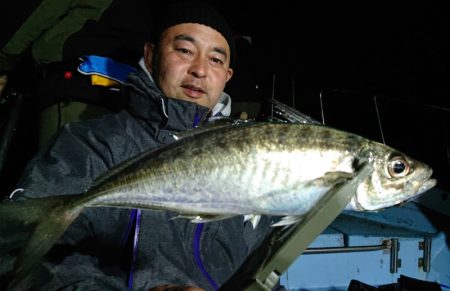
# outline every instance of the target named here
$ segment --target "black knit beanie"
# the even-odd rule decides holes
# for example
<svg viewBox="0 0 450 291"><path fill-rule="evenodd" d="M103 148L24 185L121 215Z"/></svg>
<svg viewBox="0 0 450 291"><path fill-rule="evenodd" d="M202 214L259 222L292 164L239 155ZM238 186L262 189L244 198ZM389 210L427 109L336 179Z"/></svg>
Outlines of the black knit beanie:
<svg viewBox="0 0 450 291"><path fill-rule="evenodd" d="M151 39L152 43L157 43L162 33L168 28L175 25L183 23L199 23L211 27L220 33L226 40L230 48L230 67L233 67L236 56L236 50L232 30L224 17L208 3L200 1L180 1L164 7L156 17L155 25L152 32Z"/></svg>

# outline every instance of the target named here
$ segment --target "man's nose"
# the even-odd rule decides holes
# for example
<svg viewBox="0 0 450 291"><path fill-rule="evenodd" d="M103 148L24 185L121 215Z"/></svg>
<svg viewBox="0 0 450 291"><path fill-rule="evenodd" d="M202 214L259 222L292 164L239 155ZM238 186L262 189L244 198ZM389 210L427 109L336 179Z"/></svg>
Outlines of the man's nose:
<svg viewBox="0 0 450 291"><path fill-rule="evenodd" d="M190 74L198 78L201 78L206 77L207 73L207 68L208 62L207 64L207 59L202 57L196 57L192 62L189 71Z"/></svg>

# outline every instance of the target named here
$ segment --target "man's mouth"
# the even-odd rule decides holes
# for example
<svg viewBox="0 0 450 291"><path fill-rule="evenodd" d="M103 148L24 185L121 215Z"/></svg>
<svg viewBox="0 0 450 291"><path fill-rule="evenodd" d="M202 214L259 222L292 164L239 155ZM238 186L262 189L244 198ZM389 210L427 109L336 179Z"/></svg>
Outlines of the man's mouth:
<svg viewBox="0 0 450 291"><path fill-rule="evenodd" d="M181 87L183 88L184 92L188 97L195 98L199 98L205 95L206 93L206 91L199 87L198 87L191 85L182 85Z"/></svg>

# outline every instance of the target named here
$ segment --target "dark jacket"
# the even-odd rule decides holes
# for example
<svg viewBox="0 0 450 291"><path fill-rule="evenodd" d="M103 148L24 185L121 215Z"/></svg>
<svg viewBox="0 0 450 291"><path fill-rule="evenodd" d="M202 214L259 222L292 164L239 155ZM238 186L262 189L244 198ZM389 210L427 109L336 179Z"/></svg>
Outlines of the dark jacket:
<svg viewBox="0 0 450 291"><path fill-rule="evenodd" d="M144 290L162 284L190 284L213 290L213 281L220 285L235 272L248 254L260 241L268 229L268 219L263 219L255 231L249 222L244 223L242 216L215 222L206 223L203 228L184 219L169 220L176 214L163 211L143 211L140 223L138 251L136 263L132 265L132 233L126 236L132 210L113 208L91 208L85 210L66 232L60 241L50 252L41 271L41 290L71 290L75 287L85 290L127 290L127 277L133 267L133 290ZM142 70L132 74L124 88L130 98L130 109L104 116L99 119L67 124L46 150L41 152L31 161L18 185L25 190L16 194L13 199L21 199L55 195L81 193L93 183L94 178L114 165L143 151L175 141L172 134L192 128L196 117L205 120L208 109L193 103L164 97ZM200 245L198 255L195 249L196 243ZM196 232L199 240L195 240Z"/></svg>

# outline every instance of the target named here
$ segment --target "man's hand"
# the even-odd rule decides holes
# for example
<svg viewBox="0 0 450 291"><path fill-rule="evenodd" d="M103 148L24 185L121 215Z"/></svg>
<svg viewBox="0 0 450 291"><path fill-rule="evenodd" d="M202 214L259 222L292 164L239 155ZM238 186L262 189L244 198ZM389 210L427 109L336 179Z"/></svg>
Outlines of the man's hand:
<svg viewBox="0 0 450 291"><path fill-rule="evenodd" d="M184 286L168 285L167 285L164 285L160 286L154 287L148 290L149 291L204 291L206 290L198 287L189 286L185 285Z"/></svg>
<svg viewBox="0 0 450 291"><path fill-rule="evenodd" d="M0 95L1 95L3 90L5 87L7 83L7 75L1 75L0 78Z"/></svg>

